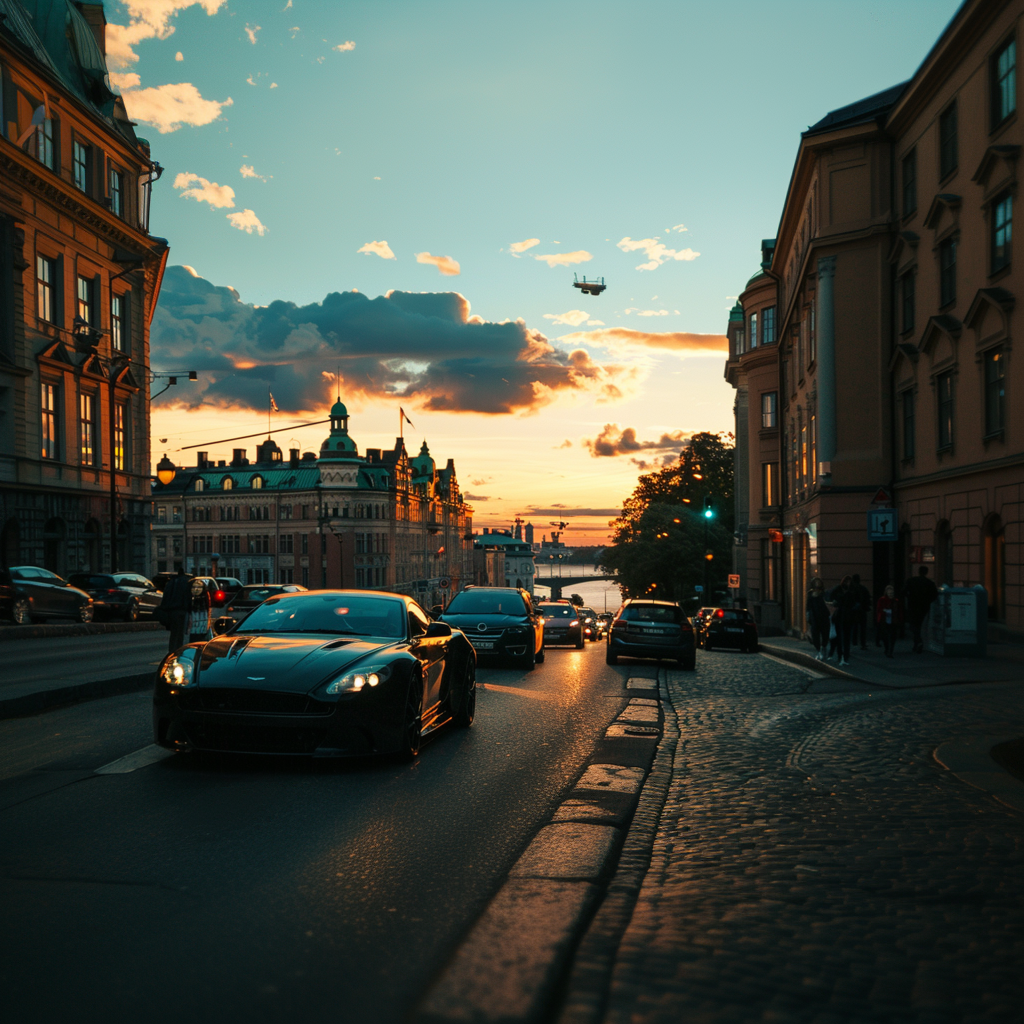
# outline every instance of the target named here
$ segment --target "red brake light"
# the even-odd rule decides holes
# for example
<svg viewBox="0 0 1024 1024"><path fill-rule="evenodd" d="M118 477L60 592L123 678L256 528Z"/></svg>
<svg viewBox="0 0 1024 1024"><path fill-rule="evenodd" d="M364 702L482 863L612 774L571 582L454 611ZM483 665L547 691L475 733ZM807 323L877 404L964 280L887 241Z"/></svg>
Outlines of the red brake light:
<svg viewBox="0 0 1024 1024"><path fill-rule="evenodd" d="M224 603L226 596L225 591L219 590L215 592L213 599L215 603Z"/></svg>
<svg viewBox="0 0 1024 1024"><path fill-rule="evenodd" d="M109 588L111 589L107 589L106 593L109 594L116 594L120 591L116 588Z"/></svg>
<svg viewBox="0 0 1024 1024"><path fill-rule="evenodd" d="M718 618L724 618L724 610L722 609L718 609L714 615Z"/></svg>

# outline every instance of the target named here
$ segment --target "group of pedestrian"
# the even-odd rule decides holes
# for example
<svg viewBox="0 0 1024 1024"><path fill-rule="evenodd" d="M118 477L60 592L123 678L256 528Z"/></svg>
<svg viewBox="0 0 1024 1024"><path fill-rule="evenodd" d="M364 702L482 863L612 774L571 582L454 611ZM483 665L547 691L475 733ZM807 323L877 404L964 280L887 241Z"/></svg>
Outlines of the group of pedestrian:
<svg viewBox="0 0 1024 1024"><path fill-rule="evenodd" d="M165 586L161 602L156 615L169 631L169 652L173 652L186 643L207 640L212 637L212 600L203 580L193 577L180 568Z"/></svg>
<svg viewBox="0 0 1024 1024"><path fill-rule="evenodd" d="M868 617L872 610L876 629L876 644L884 647L886 657L892 658L896 639L901 633L905 619L911 628L914 653L923 651L922 628L932 603L938 595L936 586L928 577L927 566L919 566L918 574L907 582L901 599L892 584L887 585L882 596L875 602L857 574L844 576L839 585L827 593L822 578L814 577L806 601L806 619L817 660L831 661L837 657L840 667L849 665L851 645L859 641L861 650L868 650Z"/></svg>

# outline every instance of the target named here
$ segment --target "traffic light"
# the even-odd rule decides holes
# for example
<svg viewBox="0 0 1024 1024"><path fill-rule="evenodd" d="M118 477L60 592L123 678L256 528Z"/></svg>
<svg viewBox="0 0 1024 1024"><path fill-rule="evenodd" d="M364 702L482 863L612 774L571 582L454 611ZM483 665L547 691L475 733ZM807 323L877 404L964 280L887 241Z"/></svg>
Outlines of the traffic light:
<svg viewBox="0 0 1024 1024"><path fill-rule="evenodd" d="M704 501L703 514L706 519L713 519L715 514L710 496L705 496Z"/></svg>

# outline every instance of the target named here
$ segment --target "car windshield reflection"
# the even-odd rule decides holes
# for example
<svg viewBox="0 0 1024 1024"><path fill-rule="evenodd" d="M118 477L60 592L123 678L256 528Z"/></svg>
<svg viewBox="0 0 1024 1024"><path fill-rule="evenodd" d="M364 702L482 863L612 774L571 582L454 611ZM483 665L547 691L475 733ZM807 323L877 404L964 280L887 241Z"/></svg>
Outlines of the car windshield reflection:
<svg viewBox="0 0 1024 1024"><path fill-rule="evenodd" d="M386 598L341 594L297 594L271 598L256 608L239 626L235 633L276 634L295 633L367 636L394 639L404 638L406 634L405 602Z"/></svg>

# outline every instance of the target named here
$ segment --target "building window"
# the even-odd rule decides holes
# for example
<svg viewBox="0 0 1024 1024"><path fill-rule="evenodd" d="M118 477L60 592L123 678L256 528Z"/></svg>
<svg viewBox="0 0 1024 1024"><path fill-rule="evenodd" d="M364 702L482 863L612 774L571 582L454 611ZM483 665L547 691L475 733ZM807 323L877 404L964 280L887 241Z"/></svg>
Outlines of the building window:
<svg viewBox="0 0 1024 1024"><path fill-rule="evenodd" d="M911 271L903 275L900 279L901 317L901 332L906 333L914 330L915 322L915 274Z"/></svg>
<svg viewBox="0 0 1024 1024"><path fill-rule="evenodd" d="M769 601L778 601L780 593L781 562L780 545L770 540L761 540L762 568L762 599Z"/></svg>
<svg viewBox="0 0 1024 1024"><path fill-rule="evenodd" d="M916 149L909 152L902 160L902 201L904 218L917 210L917 196Z"/></svg>
<svg viewBox="0 0 1024 1024"><path fill-rule="evenodd" d="M41 390L41 458L55 460L59 458L59 386L42 382Z"/></svg>
<svg viewBox="0 0 1024 1024"><path fill-rule="evenodd" d="M157 524L167 524L167 510L166 506L158 505L156 510L157 514Z"/></svg>
<svg viewBox="0 0 1024 1024"><path fill-rule="evenodd" d="M251 485L252 489L262 489L264 482L262 477L256 474L251 481Z"/></svg>
<svg viewBox="0 0 1024 1024"><path fill-rule="evenodd" d="M111 212L118 216L123 216L124 190L124 174L111 166L109 174L109 190L110 206Z"/></svg>
<svg viewBox="0 0 1024 1024"><path fill-rule="evenodd" d="M940 306L943 307L954 303L956 299L956 273L957 241L955 237L944 239L939 246L940 294Z"/></svg>
<svg viewBox="0 0 1024 1024"><path fill-rule="evenodd" d="M301 505L301 519L306 520L310 519L310 505Z"/></svg>
<svg viewBox="0 0 1024 1024"><path fill-rule="evenodd" d="M777 429L777 409L778 397L777 392L762 393L761 401L762 429Z"/></svg>
<svg viewBox="0 0 1024 1024"><path fill-rule="evenodd" d="M240 535L221 535L220 540L221 553L226 555L229 554L241 554L241 539Z"/></svg>
<svg viewBox="0 0 1024 1024"><path fill-rule="evenodd" d="M776 342L776 307L768 307L762 311L762 345L770 345Z"/></svg>
<svg viewBox="0 0 1024 1024"><path fill-rule="evenodd" d="M220 511L220 517L222 521L240 521L240 506L221 506Z"/></svg>
<svg viewBox="0 0 1024 1024"><path fill-rule="evenodd" d="M94 296L95 282L93 278L78 276L77 281L77 316L90 325L95 325L94 317L96 310L96 305Z"/></svg>
<svg viewBox="0 0 1024 1024"><path fill-rule="evenodd" d="M940 182L955 171L958 165L958 128L957 105L955 100L940 114L939 123L939 146Z"/></svg>
<svg viewBox="0 0 1024 1024"><path fill-rule="evenodd" d="M97 460L96 441L96 397L92 394L79 394L79 415L80 461L82 465L95 465Z"/></svg>
<svg viewBox="0 0 1024 1024"><path fill-rule="evenodd" d="M269 520L269 506L250 506L249 513L249 520Z"/></svg>
<svg viewBox="0 0 1024 1024"><path fill-rule="evenodd" d="M91 152L89 147L76 140L73 144L73 178L75 186L80 190L88 194L89 188Z"/></svg>
<svg viewBox="0 0 1024 1024"><path fill-rule="evenodd" d="M748 334L749 342L749 348L752 350L758 346L758 319L757 314L752 314L749 319L749 330Z"/></svg>
<svg viewBox="0 0 1024 1024"><path fill-rule="evenodd" d="M58 136L55 119L46 117L37 127L32 137L34 145L36 159L51 170L57 171L57 155L56 140ZM28 150L30 142L24 148Z"/></svg>
<svg viewBox="0 0 1024 1024"><path fill-rule="evenodd" d="M230 477L224 477L221 482L221 488L224 490L229 490L233 489L234 485L234 480Z"/></svg>
<svg viewBox="0 0 1024 1024"><path fill-rule="evenodd" d="M985 429L986 437L1001 434L1005 426L1005 359L1001 349L996 349L985 353L984 361L985 371Z"/></svg>
<svg viewBox="0 0 1024 1024"><path fill-rule="evenodd" d="M309 584L309 567L302 567L301 572L301 583L303 586L308 588Z"/></svg>
<svg viewBox="0 0 1024 1024"><path fill-rule="evenodd" d="M126 352L130 350L130 336L129 332L130 320L129 314L130 310L130 297L128 292L120 295L114 294L111 299L111 337L114 350L120 352Z"/></svg>
<svg viewBox="0 0 1024 1024"><path fill-rule="evenodd" d="M745 352L745 331L741 328L736 329L735 336L735 351L738 356Z"/></svg>
<svg viewBox="0 0 1024 1024"><path fill-rule="evenodd" d="M992 128L997 126L1016 110L1016 80L1015 39L1010 39L992 58L991 68L992 76L991 86L992 108Z"/></svg>
<svg viewBox="0 0 1024 1024"><path fill-rule="evenodd" d="M778 464L769 462L762 464L762 481L763 507L779 506L779 493Z"/></svg>
<svg viewBox="0 0 1024 1024"><path fill-rule="evenodd" d="M938 376L936 382L938 400L937 404L938 416L938 446L940 450L951 448L953 443L953 373L949 371Z"/></svg>
<svg viewBox="0 0 1024 1024"><path fill-rule="evenodd" d="M204 479L200 477L195 480L193 485L195 491L200 492L204 491L206 487L206 483Z"/></svg>
<svg viewBox="0 0 1024 1024"><path fill-rule="evenodd" d="M182 510L181 506L172 506L172 523L179 524L182 522Z"/></svg>
<svg viewBox="0 0 1024 1024"><path fill-rule="evenodd" d="M279 514L277 518L291 520L293 517L293 505L281 505L279 508Z"/></svg>
<svg viewBox="0 0 1024 1024"><path fill-rule="evenodd" d="M904 460L913 460L915 456L916 430L916 407L915 394L913 390L906 390L901 397L902 410L903 456Z"/></svg>
<svg viewBox="0 0 1024 1024"><path fill-rule="evenodd" d="M281 568L279 571L279 584L288 585L293 583L293 570L290 568Z"/></svg>
<svg viewBox="0 0 1024 1024"><path fill-rule="evenodd" d="M816 415L811 414L809 421L810 441L810 471L812 484L816 484L818 477L817 442L817 432Z"/></svg>
<svg viewBox="0 0 1024 1024"><path fill-rule="evenodd" d="M256 554L266 554L270 553L270 539L269 535L251 535L249 538L249 553Z"/></svg>
<svg viewBox="0 0 1024 1024"><path fill-rule="evenodd" d="M127 427L128 417L126 404L116 404L114 411L114 459L115 469L125 471L127 464L126 446L127 442Z"/></svg>
<svg viewBox="0 0 1024 1024"><path fill-rule="evenodd" d="M816 324L815 320L816 312L816 303L812 301L810 306L808 318L809 328L809 364L814 363L816 359Z"/></svg>
<svg viewBox="0 0 1024 1024"><path fill-rule="evenodd" d="M279 543L278 554L294 554L294 535L289 533L287 534L281 534L279 538Z"/></svg>
<svg viewBox="0 0 1024 1024"><path fill-rule="evenodd" d="M57 260L43 256L37 256L37 291L38 313L39 318L51 323L58 323L57 286Z"/></svg>
<svg viewBox="0 0 1024 1024"><path fill-rule="evenodd" d="M995 200L992 206L991 228L992 232L991 259L991 272L995 273L1010 264L1012 232L1012 196L1007 193Z"/></svg>
<svg viewBox="0 0 1024 1024"><path fill-rule="evenodd" d="M308 555L309 551L309 538L307 534L302 534L301 536L300 553L303 555Z"/></svg>
<svg viewBox="0 0 1024 1024"><path fill-rule="evenodd" d="M211 506L197 506L193 506L193 522L207 522L211 521Z"/></svg>
<svg viewBox="0 0 1024 1024"><path fill-rule="evenodd" d="M159 537L156 542L157 556L164 559L167 555L167 537Z"/></svg>

